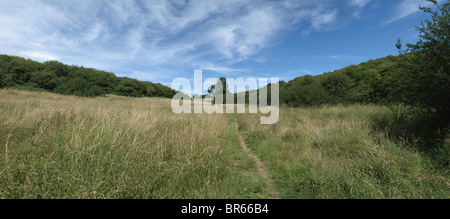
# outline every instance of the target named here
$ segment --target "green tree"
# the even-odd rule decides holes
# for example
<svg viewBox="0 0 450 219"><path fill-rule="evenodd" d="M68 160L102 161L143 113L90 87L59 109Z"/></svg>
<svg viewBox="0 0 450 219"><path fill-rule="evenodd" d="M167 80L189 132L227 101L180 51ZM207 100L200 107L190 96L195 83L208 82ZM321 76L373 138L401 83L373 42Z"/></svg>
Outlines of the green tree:
<svg viewBox="0 0 450 219"><path fill-rule="evenodd" d="M420 40L415 44L407 44L407 50L402 50L401 40L396 43L401 52L403 72L399 74L398 80L402 82L398 84L397 97L404 103L425 110L431 119L432 127L442 130L449 126L450 122L450 49L449 41L450 29L450 19L449 14L450 4L449 0L439 5L436 0L427 0L436 6L437 10L421 7L421 10L431 15L431 19L423 22L417 29L420 34Z"/></svg>
<svg viewBox="0 0 450 219"><path fill-rule="evenodd" d="M211 85L208 89L208 93L211 95L213 95L215 90L215 85Z"/></svg>
<svg viewBox="0 0 450 219"><path fill-rule="evenodd" d="M0 69L0 88L2 88L6 86L6 80L5 82L6 76L6 74L3 69Z"/></svg>
<svg viewBox="0 0 450 219"><path fill-rule="evenodd" d="M55 73L57 77L67 77L70 75L70 71L67 65L65 65L57 61L48 61L44 63L44 71L53 72Z"/></svg>
<svg viewBox="0 0 450 219"><path fill-rule="evenodd" d="M69 66L56 61L50 61L42 63L19 57L4 55L0 55L0 88L5 87L14 87L16 86L30 88L38 88L69 95L88 96L96 96L106 94L113 94L138 97L146 96L151 97L164 97L171 98L176 94L175 90L161 84L155 84L128 78L119 78L112 73L101 71L95 69L76 66Z"/></svg>
<svg viewBox="0 0 450 219"><path fill-rule="evenodd" d="M54 90L54 92L63 94L68 95L75 95L85 97L93 97L103 95L105 94L101 87L98 86L93 84L88 80L86 78L80 77L76 77L67 81L67 83L61 85Z"/></svg>
<svg viewBox="0 0 450 219"><path fill-rule="evenodd" d="M134 97L142 97L146 91L146 89L143 84L139 83L139 81L133 79L127 78L121 78L119 84L117 88L117 91L120 95Z"/></svg>
<svg viewBox="0 0 450 219"><path fill-rule="evenodd" d="M154 96L158 97L162 97L171 98L176 95L176 91L159 83L155 84L153 84L154 89L155 87L156 93L155 91Z"/></svg>
<svg viewBox="0 0 450 219"><path fill-rule="evenodd" d="M151 97L156 95L156 90L153 84L149 82L145 82L147 83L144 83L146 88L146 96Z"/></svg>
<svg viewBox="0 0 450 219"><path fill-rule="evenodd" d="M227 102L227 94L231 93L230 92L228 88L228 85L227 80L225 77L221 77L217 82L216 84L209 87L208 92L211 95L216 96L214 97L221 96L222 96L223 100L223 104L226 104ZM215 99L213 101L215 104Z"/></svg>
<svg viewBox="0 0 450 219"><path fill-rule="evenodd" d="M21 65L13 67L12 72L12 78L15 83L19 85L21 85L25 84L29 82L31 78L31 72L28 71L24 65Z"/></svg>
<svg viewBox="0 0 450 219"><path fill-rule="evenodd" d="M354 84L351 78L345 74L339 73L332 73L328 74L323 76L325 76L322 81L322 84L335 99L336 97L336 101L341 102L345 102L350 100L349 95L350 92L354 85Z"/></svg>
<svg viewBox="0 0 450 219"><path fill-rule="evenodd" d="M309 106L325 104L330 103L334 103L334 101L331 97L329 93L321 83L319 78L314 76L307 75L295 79L289 82L285 85L281 82L280 94L280 98L281 102L293 107Z"/></svg>
<svg viewBox="0 0 450 219"><path fill-rule="evenodd" d="M55 72L51 71L37 71L39 72L34 72L32 75L31 82L35 87L44 89L50 91L52 91L61 84L61 79L58 78Z"/></svg>

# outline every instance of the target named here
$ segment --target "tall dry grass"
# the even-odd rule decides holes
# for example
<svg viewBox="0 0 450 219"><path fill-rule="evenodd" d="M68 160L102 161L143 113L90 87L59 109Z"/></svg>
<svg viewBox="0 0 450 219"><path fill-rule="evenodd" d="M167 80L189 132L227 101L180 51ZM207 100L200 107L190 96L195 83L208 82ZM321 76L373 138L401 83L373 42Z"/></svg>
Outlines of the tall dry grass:
<svg viewBox="0 0 450 219"><path fill-rule="evenodd" d="M242 150L234 124L236 120L248 146L265 163L279 193L282 198L450 198L450 184L448 170L436 168L429 159L413 147L414 142L403 140L394 141L379 130L374 128L371 121L390 112L381 106L342 106L298 109L281 108L279 123L272 125L260 125L260 114L186 114L176 115L171 111L170 100L154 98L129 98L113 96L93 98L83 98L46 93L2 89L0 95L0 198L231 198L271 198L266 181L259 174L253 159Z"/></svg>
<svg viewBox="0 0 450 219"><path fill-rule="evenodd" d="M197 115L193 114L177 115L172 112L169 99L147 98L136 99L113 96L94 98L84 98L6 89L0 91L0 154L0 198L189 198L240 198L267 197L267 192L262 178L258 176L257 171L252 161L240 150L239 141L227 115L222 114L206 115Z"/></svg>

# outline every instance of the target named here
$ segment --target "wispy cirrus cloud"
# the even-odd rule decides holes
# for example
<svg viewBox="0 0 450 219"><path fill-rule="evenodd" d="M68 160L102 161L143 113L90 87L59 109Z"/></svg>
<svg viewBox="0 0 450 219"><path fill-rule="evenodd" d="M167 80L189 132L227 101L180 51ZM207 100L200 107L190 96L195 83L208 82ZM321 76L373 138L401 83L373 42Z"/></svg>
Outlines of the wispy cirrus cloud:
<svg viewBox="0 0 450 219"><path fill-rule="evenodd" d="M349 0L349 4L352 6L355 6L359 8L363 8L364 7L372 1L373 0Z"/></svg>
<svg viewBox="0 0 450 219"><path fill-rule="evenodd" d="M362 10L370 3L373 1L371 0L348 0L351 7L355 8L353 12L353 16L356 17L360 17L361 15Z"/></svg>
<svg viewBox="0 0 450 219"><path fill-rule="evenodd" d="M391 18L384 22L384 25L397 21L416 13L422 11L418 8L421 6L426 7L430 7L434 4L433 3L423 0L402 0L402 2L398 5L397 5L395 9L394 14ZM438 3L443 1L445 0L437 0Z"/></svg>
<svg viewBox="0 0 450 219"><path fill-rule="evenodd" d="M147 79L156 78L154 72L165 69L163 74L170 74L176 77L180 69L193 67L203 63L212 70L220 72L236 69L232 67L233 64L249 60L261 60L258 52L271 47L283 38L285 32L300 29L306 33L325 31L333 29L340 12L330 0L308 1L283 0L279 1L266 0L257 2L248 0L229 0L225 1L207 0L186 1L180 0L165 1L111 0L80 0L75 3L68 0L2 0L0 4L0 21L2 28L0 35L0 52L24 56L42 61L55 59L70 64L86 65L92 67L114 71L140 72L134 75ZM363 6L368 0L354 0L356 6ZM144 71L153 72L147 77L143 77ZM140 66L136 71L135 66Z"/></svg>

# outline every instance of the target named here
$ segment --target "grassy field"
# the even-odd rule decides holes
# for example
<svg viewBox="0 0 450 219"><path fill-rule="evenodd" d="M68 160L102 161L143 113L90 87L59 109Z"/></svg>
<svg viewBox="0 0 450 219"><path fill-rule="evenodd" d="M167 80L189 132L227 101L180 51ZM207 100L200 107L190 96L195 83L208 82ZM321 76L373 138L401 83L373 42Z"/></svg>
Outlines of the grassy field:
<svg viewBox="0 0 450 219"><path fill-rule="evenodd" d="M247 144L260 157L266 162L277 188L283 198L332 199L338 198L371 199L395 199L450 198L449 166L436 168L435 163L424 154L419 152L414 142L401 139L394 141L376 127L373 121L377 121L390 117L390 111L386 108L379 106L341 106L297 109L291 108L282 108L280 120L277 124L269 126L260 126L258 115L239 115L238 120L241 131L246 137Z"/></svg>
<svg viewBox="0 0 450 219"><path fill-rule="evenodd" d="M19 91L6 89L0 91L0 198L157 198L270 198L264 181L255 168L255 163L241 149L234 124L227 115L176 115L172 113L169 99L155 99L145 98L137 99L111 96L95 98L84 98L36 92Z"/></svg>
<svg viewBox="0 0 450 219"><path fill-rule="evenodd" d="M301 109L282 108L279 122L275 125L265 126L259 124L261 115L250 114L176 115L170 110L170 100L153 98L129 98L113 96L93 98L83 98L46 93L3 89L0 94L0 198L152 198L156 199L179 198L243 198L273 198L266 179L260 175L255 161L241 147L235 121L248 146L264 162L280 198L450 198L450 186L448 167L438 168L423 154L417 151L409 142L392 140L373 128L372 119L389 114L388 110L378 106L343 106Z"/></svg>

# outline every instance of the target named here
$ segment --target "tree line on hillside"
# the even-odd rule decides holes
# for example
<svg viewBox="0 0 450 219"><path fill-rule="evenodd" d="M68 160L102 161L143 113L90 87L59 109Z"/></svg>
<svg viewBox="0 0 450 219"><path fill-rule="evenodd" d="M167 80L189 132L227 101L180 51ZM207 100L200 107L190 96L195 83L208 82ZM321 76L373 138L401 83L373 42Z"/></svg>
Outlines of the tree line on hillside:
<svg viewBox="0 0 450 219"><path fill-rule="evenodd" d="M149 82L139 81L134 79L123 77L118 77L111 73L78 66L69 66L56 61L49 61L42 63L19 57L4 55L0 55L0 88L7 87L14 87L35 90L43 90L68 95L74 95L86 97L92 97L110 94L133 97L164 97L171 98L175 95L175 91L163 85Z"/></svg>
<svg viewBox="0 0 450 219"><path fill-rule="evenodd" d="M356 65L351 65L341 69L315 76L307 75L296 78L288 82L282 81L279 82L280 92L280 104L292 107L305 107L325 105L346 104L373 104L396 103L402 101L398 96L399 82L398 78L404 70L401 63L404 56L411 56L411 54L405 54L400 56L390 56L373 60ZM269 105L271 101L270 98L271 84L267 85L268 99ZM257 92L248 90L245 94L247 104L250 92ZM237 103L237 94L235 94L235 103ZM225 81L224 87L228 86Z"/></svg>
<svg viewBox="0 0 450 219"><path fill-rule="evenodd" d="M300 77L288 82L280 82L280 99L281 103L294 107L322 105L323 104L335 104L358 103L364 104L369 103L379 103L395 101L391 85L395 80L395 75L402 70L397 63L399 57L389 56L389 57L373 60L357 65L352 65L342 69L316 76L312 76L308 75Z"/></svg>

